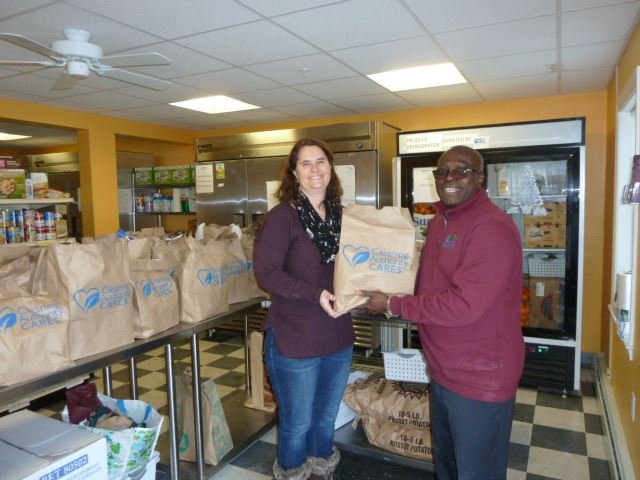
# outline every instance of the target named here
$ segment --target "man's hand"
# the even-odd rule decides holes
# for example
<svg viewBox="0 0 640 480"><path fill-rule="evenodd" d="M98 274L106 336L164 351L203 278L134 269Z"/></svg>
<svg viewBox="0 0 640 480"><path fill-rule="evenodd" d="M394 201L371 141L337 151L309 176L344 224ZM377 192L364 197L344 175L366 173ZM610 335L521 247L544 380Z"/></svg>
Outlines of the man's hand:
<svg viewBox="0 0 640 480"><path fill-rule="evenodd" d="M378 291L359 290L357 294L361 296L368 297L368 301L360 308L364 308L369 314L373 315L384 314L386 311L386 306L388 297L384 292Z"/></svg>

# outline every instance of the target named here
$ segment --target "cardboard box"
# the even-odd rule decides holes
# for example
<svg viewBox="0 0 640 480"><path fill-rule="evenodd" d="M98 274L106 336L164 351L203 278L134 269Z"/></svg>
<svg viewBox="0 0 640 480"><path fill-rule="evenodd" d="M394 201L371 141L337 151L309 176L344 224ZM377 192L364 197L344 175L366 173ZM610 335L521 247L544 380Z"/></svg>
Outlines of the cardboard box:
<svg viewBox="0 0 640 480"><path fill-rule="evenodd" d="M191 167L187 165L188 166L181 166L171 167L171 173L172 183L177 185L184 184L192 184L194 180L191 175L192 175L192 171Z"/></svg>
<svg viewBox="0 0 640 480"><path fill-rule="evenodd" d="M134 185L152 185L154 180L153 179L153 167L140 167L134 169Z"/></svg>
<svg viewBox="0 0 640 480"><path fill-rule="evenodd" d="M153 172L153 176L154 180L153 183L157 185L170 184L172 183L172 167L154 167Z"/></svg>
<svg viewBox="0 0 640 480"><path fill-rule="evenodd" d="M23 169L27 167L27 162L25 157L0 156L0 168L5 169Z"/></svg>
<svg viewBox="0 0 640 480"><path fill-rule="evenodd" d="M23 410L0 418L0 475L5 480L54 480L58 479L71 480L85 479L94 480L108 480L106 439L99 435L81 429L75 426L27 410Z"/></svg>
<svg viewBox="0 0 640 480"><path fill-rule="evenodd" d="M25 169L0 169L0 199L22 199L26 198L25 179Z"/></svg>
<svg viewBox="0 0 640 480"><path fill-rule="evenodd" d="M48 180L48 174L43 172L33 172L29 175L32 182L33 192L33 198L47 198L48 191L49 187Z"/></svg>
<svg viewBox="0 0 640 480"><path fill-rule="evenodd" d="M564 318L564 308L563 304L564 292L564 283L561 278L545 277L531 277L529 285L529 318L528 327L543 328L555 330L560 329L563 324Z"/></svg>
<svg viewBox="0 0 640 480"><path fill-rule="evenodd" d="M524 230L524 244L525 248L565 248L566 244L566 224L553 223L546 221L532 223L525 223ZM531 217L534 218L546 218L544 217Z"/></svg>
<svg viewBox="0 0 640 480"><path fill-rule="evenodd" d="M543 207L548 215L544 216L525 215L524 220L525 224L545 223L554 224L559 224L566 225L567 219L567 215L566 202L550 201L543 201Z"/></svg>

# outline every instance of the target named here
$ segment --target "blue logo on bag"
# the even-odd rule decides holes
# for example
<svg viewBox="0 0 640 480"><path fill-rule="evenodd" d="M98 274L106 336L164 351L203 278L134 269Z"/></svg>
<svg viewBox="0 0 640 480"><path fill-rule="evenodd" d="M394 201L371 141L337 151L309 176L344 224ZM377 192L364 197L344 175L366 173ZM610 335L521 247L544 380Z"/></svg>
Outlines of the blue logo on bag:
<svg viewBox="0 0 640 480"><path fill-rule="evenodd" d="M212 286L217 287L223 285L227 283L226 277L223 273L222 269L218 268L207 268L201 269L197 272L197 278L200 283L206 287Z"/></svg>
<svg viewBox="0 0 640 480"><path fill-rule="evenodd" d="M153 297L160 297L169 296L176 292L176 287L172 277L167 274L166 276L156 278L136 280L134 283L136 291L141 292L143 297L149 301Z"/></svg>
<svg viewBox="0 0 640 480"><path fill-rule="evenodd" d="M11 328L15 326L17 322L17 315L11 307L4 307L0 312L0 329L5 333Z"/></svg>
<svg viewBox="0 0 640 480"><path fill-rule="evenodd" d="M343 249L343 255L347 260L350 265L355 268L358 265L364 263L368 261L370 257L370 253L369 249L365 246L356 247L352 245L346 245Z"/></svg>
<svg viewBox="0 0 640 480"><path fill-rule="evenodd" d="M86 290L82 289L77 290L73 295L73 298L76 304L85 312L87 312L91 309L97 306L100 302L100 291L96 288L91 288Z"/></svg>
<svg viewBox="0 0 640 480"><path fill-rule="evenodd" d="M205 270L201 270L199 271L198 272L198 279L203 285L207 286L211 285L211 284L213 280L213 273L210 271Z"/></svg>
<svg viewBox="0 0 640 480"><path fill-rule="evenodd" d="M153 292L153 287L151 283L149 282L147 282L143 287L142 292L143 290L143 294L145 297L149 297Z"/></svg>
<svg viewBox="0 0 640 480"><path fill-rule="evenodd" d="M342 252L343 255L351 267L355 268L359 265L364 264L368 264L366 268L373 271L388 273L400 274L407 270L410 266L413 258L411 253L398 251L386 250L376 247L370 249L365 246L344 245Z"/></svg>
<svg viewBox="0 0 640 480"><path fill-rule="evenodd" d="M9 330L15 327L23 331L28 331L34 329L52 327L61 324L62 320L65 316L65 309L58 303L50 303L36 305L32 307L25 307L23 306L15 308L7 306L0 310L0 333L7 334Z"/></svg>
<svg viewBox="0 0 640 480"><path fill-rule="evenodd" d="M109 310L126 306L131 295L131 285L128 283L118 285L104 285L99 289L95 287L84 289L79 289L73 293L72 297L77 306L87 314L92 309L97 307L101 310Z"/></svg>

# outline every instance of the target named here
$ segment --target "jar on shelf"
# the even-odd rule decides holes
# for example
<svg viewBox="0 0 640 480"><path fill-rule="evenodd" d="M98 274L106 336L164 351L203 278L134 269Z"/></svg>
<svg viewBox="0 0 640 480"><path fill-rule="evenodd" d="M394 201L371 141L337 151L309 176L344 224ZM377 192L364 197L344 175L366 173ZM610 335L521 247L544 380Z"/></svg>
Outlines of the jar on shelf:
<svg viewBox="0 0 640 480"><path fill-rule="evenodd" d="M153 202L153 197L150 195L144 195L144 212L148 213L153 211L153 205L152 200Z"/></svg>

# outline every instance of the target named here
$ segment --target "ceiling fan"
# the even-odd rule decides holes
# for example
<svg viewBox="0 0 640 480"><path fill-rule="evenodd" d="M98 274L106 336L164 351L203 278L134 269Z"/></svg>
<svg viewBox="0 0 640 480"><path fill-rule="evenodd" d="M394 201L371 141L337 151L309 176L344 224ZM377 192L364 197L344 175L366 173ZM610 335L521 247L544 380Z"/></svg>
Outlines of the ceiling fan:
<svg viewBox="0 0 640 480"><path fill-rule="evenodd" d="M103 49L99 46L88 42L92 34L86 30L76 29L64 29L65 39L54 41L49 47L22 35L9 33L0 33L0 39L43 55L52 59L47 61L9 60L0 61L0 65L19 65L53 67L64 67L65 69L52 89L59 90L72 88L78 80L88 78L92 70L98 75L126 82L135 85L156 90L164 90L172 83L155 77L121 69L117 67L168 65L171 61L163 55L154 52L148 53L103 56Z"/></svg>

